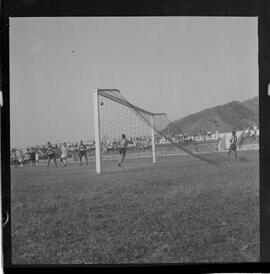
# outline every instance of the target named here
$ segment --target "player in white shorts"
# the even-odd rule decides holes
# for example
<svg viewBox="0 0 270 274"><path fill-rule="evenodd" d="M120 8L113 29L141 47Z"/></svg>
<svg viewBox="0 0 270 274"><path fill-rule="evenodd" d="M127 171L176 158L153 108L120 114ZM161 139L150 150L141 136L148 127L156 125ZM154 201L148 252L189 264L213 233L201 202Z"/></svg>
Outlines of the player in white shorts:
<svg viewBox="0 0 270 274"><path fill-rule="evenodd" d="M66 167L66 160L68 156L68 150L67 145L65 142L61 148L61 160L63 167Z"/></svg>
<svg viewBox="0 0 270 274"><path fill-rule="evenodd" d="M21 149L18 149L16 152L16 157L18 161L18 165L21 169L22 168L23 160L23 154Z"/></svg>
<svg viewBox="0 0 270 274"><path fill-rule="evenodd" d="M38 149L37 147L35 154L35 161L36 165L39 164L39 156L40 154Z"/></svg>
<svg viewBox="0 0 270 274"><path fill-rule="evenodd" d="M121 154L121 158L119 162L118 163L119 168L123 162L124 162L126 154L127 148L129 143L132 144L132 142L126 139L126 138L125 134L122 134L121 139L119 143L119 147L118 145L120 156Z"/></svg>

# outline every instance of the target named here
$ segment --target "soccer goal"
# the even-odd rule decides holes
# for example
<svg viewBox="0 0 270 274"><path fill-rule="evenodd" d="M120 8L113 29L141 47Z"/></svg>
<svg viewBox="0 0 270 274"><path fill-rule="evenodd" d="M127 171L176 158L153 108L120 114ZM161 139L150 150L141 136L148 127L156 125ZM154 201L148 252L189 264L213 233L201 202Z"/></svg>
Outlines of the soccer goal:
<svg viewBox="0 0 270 274"><path fill-rule="evenodd" d="M196 142L184 142L180 140L179 133L179 129L170 121L165 113L156 113L146 110L131 103L116 89L95 89L93 93L95 136L95 150L96 172L108 171L123 169L132 169L153 166L160 161L162 156L176 156L186 154L190 154L202 160L207 160L197 154L198 147ZM123 135L125 135L127 145L123 151Z"/></svg>
<svg viewBox="0 0 270 274"><path fill-rule="evenodd" d="M158 135L155 129L157 128L165 128L167 124L161 125L161 121L165 122L166 113L155 113L145 110L134 105L129 102L121 95L119 90L115 89L95 89L93 94L95 126L95 145L96 167L96 172L101 173L104 165L109 165L104 161L116 161L120 158L119 154L121 146L121 140L123 133L128 141L127 152L123 164L124 165L126 161L133 159L133 166L137 165L134 160L143 159L144 158L153 163L156 163L156 144Z"/></svg>

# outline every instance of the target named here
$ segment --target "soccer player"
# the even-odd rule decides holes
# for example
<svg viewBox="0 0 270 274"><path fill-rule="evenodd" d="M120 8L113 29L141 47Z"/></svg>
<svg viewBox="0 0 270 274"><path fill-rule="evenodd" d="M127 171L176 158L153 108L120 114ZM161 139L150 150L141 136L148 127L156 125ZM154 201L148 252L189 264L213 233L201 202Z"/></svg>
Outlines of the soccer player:
<svg viewBox="0 0 270 274"><path fill-rule="evenodd" d="M30 162L30 150L29 146L26 150L25 157L26 162L28 163L29 160Z"/></svg>
<svg viewBox="0 0 270 274"><path fill-rule="evenodd" d="M31 165L32 167L36 165L35 158L36 153L34 148L32 146L29 153L30 157Z"/></svg>
<svg viewBox="0 0 270 274"><path fill-rule="evenodd" d="M38 165L39 163L39 155L40 157L39 147L36 148L35 159L35 164Z"/></svg>
<svg viewBox="0 0 270 274"><path fill-rule="evenodd" d="M65 142L61 148L61 158L62 166L65 167L66 167L66 161L68 154L67 144Z"/></svg>
<svg viewBox="0 0 270 274"><path fill-rule="evenodd" d="M16 154L17 162L19 167L22 168L23 164L23 154L21 149L17 149Z"/></svg>
<svg viewBox="0 0 270 274"><path fill-rule="evenodd" d="M11 165L15 165L16 163L16 150L17 149L13 148L10 153L10 155Z"/></svg>
<svg viewBox="0 0 270 274"><path fill-rule="evenodd" d="M119 168L123 162L124 162L126 154L126 151L129 143L132 144L132 142L126 139L126 138L125 134L122 134L121 139L119 143L119 152L121 156L121 158L119 162L118 163Z"/></svg>
<svg viewBox="0 0 270 274"><path fill-rule="evenodd" d="M231 151L234 151L235 153L235 159L237 159L237 138L235 130L233 130L232 133L232 137L230 139L230 145L228 154L229 160L230 162L230 157Z"/></svg>
<svg viewBox="0 0 270 274"><path fill-rule="evenodd" d="M52 146L50 142L48 142L47 145L47 149L48 161L47 168L49 168L50 163L51 159L53 159L56 167L57 167L56 155L56 151L54 147Z"/></svg>
<svg viewBox="0 0 270 274"><path fill-rule="evenodd" d="M82 157L84 156L86 161L86 165L88 165L87 152L87 148L85 144L84 145L83 141L80 141L79 150L79 157L81 167L82 165Z"/></svg>
<svg viewBox="0 0 270 274"><path fill-rule="evenodd" d="M78 160L78 144L76 143L74 147L73 145L73 160L76 161Z"/></svg>

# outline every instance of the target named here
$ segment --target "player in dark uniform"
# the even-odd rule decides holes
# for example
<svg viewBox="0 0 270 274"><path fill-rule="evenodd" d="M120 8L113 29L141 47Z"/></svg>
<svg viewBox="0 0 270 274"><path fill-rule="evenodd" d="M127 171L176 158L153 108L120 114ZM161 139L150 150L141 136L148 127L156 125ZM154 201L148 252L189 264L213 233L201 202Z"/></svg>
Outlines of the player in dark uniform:
<svg viewBox="0 0 270 274"><path fill-rule="evenodd" d="M30 156L31 165L32 167L36 165L35 157L36 153L34 148L32 147L30 150L29 154Z"/></svg>
<svg viewBox="0 0 270 274"><path fill-rule="evenodd" d="M125 134L122 134L121 139L119 143L119 152L121 156L121 158L119 162L118 163L119 168L123 162L124 162L126 154L127 148L129 143L132 144L132 142L126 139L126 138Z"/></svg>
<svg viewBox="0 0 270 274"><path fill-rule="evenodd" d="M78 144L76 143L73 148L73 160L76 161L78 160L78 155L79 151Z"/></svg>
<svg viewBox="0 0 270 274"><path fill-rule="evenodd" d="M50 142L48 142L47 145L47 149L48 161L47 168L49 168L50 163L51 159L53 159L56 167L57 167L56 155L56 151L54 147L52 146Z"/></svg>
<svg viewBox="0 0 270 274"><path fill-rule="evenodd" d="M84 145L83 141L80 141L79 150L79 157L81 167L82 165L82 159L83 155L86 161L86 165L88 165L87 152L87 148L85 144Z"/></svg>
<svg viewBox="0 0 270 274"><path fill-rule="evenodd" d="M237 138L235 130L233 130L232 133L232 137L230 139L230 145L228 155L229 161L230 159L231 150L232 151L236 152L235 153L235 159L237 159Z"/></svg>

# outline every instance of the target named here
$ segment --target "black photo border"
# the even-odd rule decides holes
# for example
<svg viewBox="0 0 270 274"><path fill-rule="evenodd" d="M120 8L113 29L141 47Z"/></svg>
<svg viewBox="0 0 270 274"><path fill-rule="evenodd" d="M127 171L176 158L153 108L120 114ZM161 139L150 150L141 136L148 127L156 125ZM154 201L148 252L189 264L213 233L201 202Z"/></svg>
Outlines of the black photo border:
<svg viewBox="0 0 270 274"><path fill-rule="evenodd" d="M3 219L9 214L9 220L3 227L3 264L5 273L15 272L23 268L26 271L48 271L48 267L62 268L66 271L77 269L89 271L89 268L101 269L116 268L120 269L133 267L148 269L178 269L185 272L190 271L203 273L226 272L268 272L270 259L270 97L268 93L268 86L270 82L270 1L263 0L147 0L48 0L2 0L0 14L1 39L0 48L1 57L0 68L1 74L0 81L3 94L3 105L1 109L1 168L2 212ZM10 120L9 49L9 17L47 17L99 16L195 16L258 17L258 36L259 94L260 146L260 263L247 263L183 264L117 265L12 265L11 258L11 228L10 215L11 211L10 196Z"/></svg>

